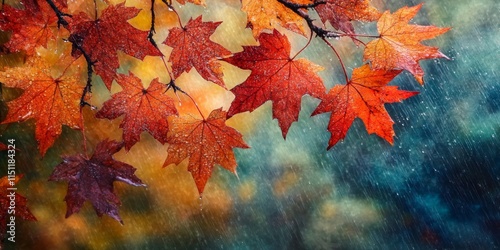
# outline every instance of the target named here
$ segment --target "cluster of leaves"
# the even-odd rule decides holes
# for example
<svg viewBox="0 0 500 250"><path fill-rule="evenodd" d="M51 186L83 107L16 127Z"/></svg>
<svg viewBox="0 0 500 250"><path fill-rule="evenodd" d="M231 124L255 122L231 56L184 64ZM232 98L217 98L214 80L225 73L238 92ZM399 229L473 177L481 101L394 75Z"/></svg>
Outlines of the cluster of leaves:
<svg viewBox="0 0 500 250"><path fill-rule="evenodd" d="M248 24L259 46L244 46L243 51L235 54L210 39L221 22L204 22L201 16L190 19L186 24L171 28L164 44L173 49L169 54L163 53L155 39L155 18L155 0L151 1L151 25L149 31L141 31L127 22L139 13L138 9L120 4L105 3L106 7L100 12L96 9L93 17L84 12L72 13L69 5L78 3L61 0L21 0L23 8L4 5L0 13L0 30L10 33L10 40L1 46L6 53L24 53L26 61L21 67L9 67L0 72L0 82L7 87L25 90L20 97L7 103L8 113L2 124L34 119L36 126L35 135L42 157L61 133L63 125L80 130L84 129L82 110L86 108L96 109L89 102L91 96L93 75L99 76L109 91L115 80L123 89L110 97L94 115L101 119L115 119L122 116L123 142L105 140L97 145L92 156L88 158L85 145L83 154L63 157L63 163L56 166L50 181L68 181L67 216L79 211L86 199L92 203L98 215L107 214L119 221L118 208L120 201L113 192L113 181L121 181L136 186L145 185L134 175L135 169L131 166L113 159L112 155L124 147L128 152L140 139L140 134L145 131L161 143L169 145L164 166L177 164L189 157L188 168L201 195L216 163L234 173L237 165L232 148L248 148L240 133L226 124L226 120L239 113L255 110L267 101L272 101L273 118L277 119L284 138L299 115L302 96L307 94L321 101L312 114L331 113L328 129L331 134L328 149L344 138L354 119L360 117L369 133L374 133L392 144L394 135L393 122L384 107L386 103L399 102L418 93L400 90L387 84L405 69L422 85L424 72L419 65L419 60L446 57L436 48L423 45L421 41L433 38L446 32L448 28L408 24L422 6L404 7L393 13L388 11L381 13L366 0L242 0L242 11L247 12ZM252 72L245 81L230 90L235 98L227 112L220 109L213 110L206 119L192 97L176 85L176 79L194 68L204 79L225 88L221 60ZM339 59L345 76L345 83L335 85L328 93L322 79L316 74L322 67L298 56L303 50L292 56L290 43L287 37L279 32L280 26L309 38L304 50L312 39L322 39ZM147 56L161 57L171 81L163 84L156 78L145 88L142 80L132 74L118 74L118 51L142 60ZM364 65L354 69L350 78L330 38L349 37L356 44L364 47ZM187 95L197 108L199 115L179 114L172 98L165 94L170 91ZM53 41L71 44L71 53L55 52L58 63L52 63L40 53ZM356 34L353 21L377 22L378 35ZM164 2L177 17L181 15L168 0ZM195 4L205 4L199 0L186 0ZM313 11L321 20L312 20ZM178 0L178 4L185 4L185 0ZM57 66L65 70L53 70ZM368 43L360 39L371 39Z"/></svg>

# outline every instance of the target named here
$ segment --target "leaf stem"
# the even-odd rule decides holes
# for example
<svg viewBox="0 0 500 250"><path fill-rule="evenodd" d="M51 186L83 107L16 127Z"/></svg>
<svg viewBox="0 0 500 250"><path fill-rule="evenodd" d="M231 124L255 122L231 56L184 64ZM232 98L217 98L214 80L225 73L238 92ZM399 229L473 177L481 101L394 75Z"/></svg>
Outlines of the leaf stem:
<svg viewBox="0 0 500 250"><path fill-rule="evenodd" d="M310 35L308 40L304 47L299 50L291 59L291 60L295 59L296 55L297 56L303 51L307 48L312 40L313 36L313 32L310 32Z"/></svg>
<svg viewBox="0 0 500 250"><path fill-rule="evenodd" d="M351 38L351 39L356 41L360 43L364 46L366 47L366 43L356 37L374 38L380 38L381 36L372 35L356 34L349 34L345 33L347 34L342 34L339 36L343 36Z"/></svg>
<svg viewBox="0 0 500 250"><path fill-rule="evenodd" d="M94 4L94 9L95 11L94 15L94 19L97 20L98 19L97 15L98 17L98 10L96 0L93 0Z"/></svg>
<svg viewBox="0 0 500 250"><path fill-rule="evenodd" d="M172 73L169 69L167 64L165 60L165 56L162 55L161 58L166 69L168 73L170 78L170 82L167 85L167 91L170 89L172 89L177 96L177 91L178 91L184 94L189 97L194 104L199 113L203 119L204 121L205 119L205 118L198 105L195 101L190 95L175 84L175 78L174 78Z"/></svg>
<svg viewBox="0 0 500 250"><path fill-rule="evenodd" d="M358 42L364 46L366 47L366 43L359 39L355 37L357 35L353 34L341 34L341 36L346 36L357 42Z"/></svg>
<svg viewBox="0 0 500 250"><path fill-rule="evenodd" d="M334 47L328 40L323 37L322 36L322 40L333 50L337 57L340 63L345 77L346 83L347 85L349 82L349 80L345 66L342 59L339 54Z"/></svg>
<svg viewBox="0 0 500 250"><path fill-rule="evenodd" d="M380 35L373 35L357 34L342 34L341 36L357 37L361 37L374 38L380 38Z"/></svg>
<svg viewBox="0 0 500 250"><path fill-rule="evenodd" d="M206 120L198 105L194 99L188 94L185 92L181 92L183 93L190 98L192 102L193 102L199 113L204 121Z"/></svg>
<svg viewBox="0 0 500 250"><path fill-rule="evenodd" d="M180 26L183 30L184 28L182 24L179 13L176 11L172 4L171 0L162 0L162 2L164 2L167 6L169 9L169 10L173 11L176 15Z"/></svg>
<svg viewBox="0 0 500 250"><path fill-rule="evenodd" d="M175 79L172 72L170 70L168 66L168 65L165 60L165 56L161 56L162 61L164 65L171 80L171 81L175 81Z"/></svg>
<svg viewBox="0 0 500 250"><path fill-rule="evenodd" d="M175 94L178 91L189 97L191 101L192 101L199 113L203 119L204 121L205 119L205 118L198 105L194 99L186 92L181 89L181 88L176 85L174 80L172 78L167 87L167 92L171 87L173 90Z"/></svg>

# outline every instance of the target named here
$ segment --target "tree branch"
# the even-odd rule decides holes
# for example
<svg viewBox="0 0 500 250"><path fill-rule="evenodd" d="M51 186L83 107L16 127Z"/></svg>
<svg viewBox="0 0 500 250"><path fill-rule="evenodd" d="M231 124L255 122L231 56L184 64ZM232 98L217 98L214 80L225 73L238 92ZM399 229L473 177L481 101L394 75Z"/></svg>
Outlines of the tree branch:
<svg viewBox="0 0 500 250"><path fill-rule="evenodd" d="M73 47L73 49L75 49L82 53L86 61L87 65L87 80L86 85L83 91L82 95L80 99L80 107L82 108L87 105L91 107L92 109L92 105L85 101L85 98L87 94L93 92L91 91L92 85L92 80L93 70L92 66L97 62L92 60L89 54L83 49L81 45L81 41L82 39L77 36L73 35L71 35L68 40L68 41L72 43Z"/></svg>
<svg viewBox="0 0 500 250"><path fill-rule="evenodd" d="M51 0L46 0L46 1L50 6L55 13L58 19L57 24L59 29L62 24L64 26L62 27L68 28L68 23L64 18L64 16L71 17L72 17L72 15L65 13L58 9L54 2Z"/></svg>
<svg viewBox="0 0 500 250"><path fill-rule="evenodd" d="M279 0L277 1L281 3L285 6L304 19L307 23L312 32L313 32L318 36L324 38L336 38L340 37L340 34L334 31L327 30L314 24L314 20L306 13L305 13L303 9L318 6L318 5L326 3L327 2L323 0L314 2L313 4L308 4L304 5L292 3L287 1L288 0Z"/></svg>
<svg viewBox="0 0 500 250"><path fill-rule="evenodd" d="M151 15L151 24L149 32L147 37L150 42L155 48L159 49L156 42L153 38L153 35L156 33L155 28L155 12L154 10L155 0L151 0L151 9L150 7Z"/></svg>

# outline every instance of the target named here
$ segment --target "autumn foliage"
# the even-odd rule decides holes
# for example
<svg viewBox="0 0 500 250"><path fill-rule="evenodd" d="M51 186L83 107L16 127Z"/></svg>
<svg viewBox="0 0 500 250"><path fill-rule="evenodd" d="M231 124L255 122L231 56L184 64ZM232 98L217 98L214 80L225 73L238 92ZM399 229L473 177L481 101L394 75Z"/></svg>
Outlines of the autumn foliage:
<svg viewBox="0 0 500 250"><path fill-rule="evenodd" d="M8 112L1 124L35 120L35 133L40 155L45 154L61 134L63 125L84 132L83 111L88 109L99 119L123 119L119 126L123 131L122 142L104 140L96 146L91 157L87 155L87 142L83 139L81 155L63 156L63 162L56 166L49 180L68 182L66 217L79 211L85 201L90 201L99 216L106 214L121 222L118 212L120 201L113 191L113 181L120 181L136 186L144 185L130 165L114 160L112 155L123 148L128 151L139 141L142 132L147 132L159 142L168 145L164 167L179 164L188 158L188 169L201 196L214 167L218 165L234 173L237 165L233 148L249 148L240 132L226 124L226 119L238 119L237 114L255 110L268 101L272 101L272 117L277 119L284 139L299 117L302 96L308 95L320 101L311 116L329 112L330 120L327 128L331 135L327 148L332 148L345 137L354 120L360 117L369 133L374 133L392 145L395 134L392 120L385 108L386 103L402 102L418 92L401 90L396 86L389 86L392 80L404 71L408 71L420 84L424 83L424 72L419 64L420 60L447 57L436 48L424 45L422 41L435 38L450 29L409 24L422 6L404 7L394 12L381 12L367 0L242 0L239 6L247 16L247 27L257 42L255 46L244 46L242 50L234 53L211 38L222 22L204 21L203 16L193 16L185 23L180 23L185 14L179 6L189 3L204 5L203 1L162 1L177 20L177 25L168 29L166 40L158 40L154 34L163 16L155 15L155 1L145 1L149 6L149 31L137 28L130 21L142 10L121 3L115 4L104 0L104 8L91 11L78 11L81 1L49 0L23 0L17 5L4 4L0 14L0 29L11 38L1 46L4 54L16 53L24 58L24 64L13 67L4 67L0 73L0 81L4 87L21 89L23 94L7 103ZM231 92L235 96L228 110L216 109L205 115L196 99L175 80L195 70L202 78ZM346 80L327 89L329 79L322 79L318 74L326 65L318 65L301 56L304 49L311 44L312 39L327 45L337 59ZM170 79L163 82L157 78L147 82L130 72L118 73L120 54L129 55L139 60L156 56ZM355 43L363 53L363 64L359 67L348 67L338 51L339 43ZM249 72L248 78L236 86L228 90L225 82L223 65L228 63ZM93 85L103 85L111 91L114 82L122 89L111 94L100 108L92 104ZM308 41L303 48L293 53L288 31L297 33ZM377 30L370 34L359 34L356 27L357 22L376 22ZM180 96L189 101L195 113L185 112L176 106ZM34 219L27 209L24 218ZM54 50L54 43L62 49Z"/></svg>

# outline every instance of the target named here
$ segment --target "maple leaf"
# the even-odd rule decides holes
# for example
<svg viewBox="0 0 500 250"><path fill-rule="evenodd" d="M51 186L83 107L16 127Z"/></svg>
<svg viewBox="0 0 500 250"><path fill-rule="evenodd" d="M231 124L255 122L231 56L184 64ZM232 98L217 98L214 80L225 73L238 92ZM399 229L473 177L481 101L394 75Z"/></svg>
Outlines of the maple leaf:
<svg viewBox="0 0 500 250"><path fill-rule="evenodd" d="M127 164L116 160L111 156L119 151L125 144L120 142L104 140L97 145L93 154L90 159L83 155L76 155L63 157L63 162L56 166L48 181L68 181L68 190L65 199L67 206L66 219L74 213L78 213L86 200L90 201L99 217L106 214L123 224L118 212L118 207L121 203L119 199L113 191L113 181L120 181L133 186L146 186L134 173L137 169Z"/></svg>
<svg viewBox="0 0 500 250"><path fill-rule="evenodd" d="M142 60L146 55L157 56L162 56L161 52L150 43L147 37L149 32L138 30L127 22L141 11L133 7L125 7L123 2L115 6L110 6L105 9L99 19L93 21L86 13L80 13L72 17L69 27L71 34L68 40L73 43L73 49L72 53L74 57L78 57L82 55L80 48L88 54L93 64L96 73L100 75L107 88L110 89L113 80L116 76L116 70L119 66L119 62L117 54L118 50Z"/></svg>
<svg viewBox="0 0 500 250"><path fill-rule="evenodd" d="M7 5L3 5L2 11L0 13L0 29L6 31L12 32L11 38L4 46L13 52L25 51L27 55L33 55L37 46L46 46L48 41L54 39L55 35L51 27L57 22L57 18L45 0L23 0L22 3L25 9L17 9Z"/></svg>
<svg viewBox="0 0 500 250"><path fill-rule="evenodd" d="M295 59L290 57L290 44L286 37L275 30L272 34L262 34L259 38L260 46L245 46L243 52L237 53L232 57L224 59L226 61L243 69L250 69L252 74L241 84L230 90L235 94L235 99L232 103L228 112L229 117L242 112L254 110L270 99L273 103L273 118L277 118L281 128L283 137L286 138L286 135L292 123L298 120L300 109L302 96L306 94L319 98L325 95L325 89L321 78L315 74L323 68L304 59L293 60Z"/></svg>
<svg viewBox="0 0 500 250"><path fill-rule="evenodd" d="M15 216L18 218L23 218L24 220L35 221L37 220L27 207L27 199L16 192L7 189L14 187L22 177L22 175L18 175L14 178L9 179L8 176L1 177L0 180L0 239L3 239L8 227L7 223L10 223L10 217L14 215L9 213L9 211L15 211ZM11 204L11 197L15 200L15 204L13 207ZM0 244L0 248L2 248L1 242Z"/></svg>
<svg viewBox="0 0 500 250"><path fill-rule="evenodd" d="M420 42L424 40L431 39L448 31L451 28L442 28L431 26L409 25L408 23L416 14L420 9L422 4L412 7L404 7L392 14L388 11L384 12L378 21L377 26L380 37L368 43L364 52L364 61L369 60L373 68L390 70L393 69L405 69L412 73L420 84L423 84L423 77L424 73L418 62L419 60L437 58L448 58L436 48L423 45Z"/></svg>
<svg viewBox="0 0 500 250"><path fill-rule="evenodd" d="M24 92L20 97L7 103L8 109L8 113L2 124L17 122L21 122L32 118L35 119L35 137L39 145L40 154L43 156L56 139L62 132L62 125L66 125L74 129L79 129L83 127L83 123L80 114L80 99L83 87L79 84L79 80L78 76L64 76L54 79L49 72L50 68L40 57L31 57L24 67L19 67L9 68L5 71L0 73L0 82L4 83L7 87L24 89Z"/></svg>
<svg viewBox="0 0 500 250"><path fill-rule="evenodd" d="M0 151L3 151L8 149L8 146L0 142Z"/></svg>
<svg viewBox="0 0 500 250"><path fill-rule="evenodd" d="M189 158L188 170L193 177L200 195L201 195L207 182L211 175L214 165L218 164L233 173L236 173L236 162L232 148L236 147L243 148L250 148L243 140L242 136L239 132L225 124L227 113L221 109L217 109L212 111L207 119L199 120L189 116L174 118L167 140L169 144L167 158L164 163L163 167L173 164L177 165L182 162L185 158Z"/></svg>
<svg viewBox="0 0 500 250"><path fill-rule="evenodd" d="M380 16L379 10L370 5L370 0L327 0L326 3L317 5L315 8L318 14L323 22L329 21L330 23L335 29L340 30L348 34L354 34L354 28L351 22L352 20L368 22L377 20Z"/></svg>
<svg viewBox="0 0 500 250"><path fill-rule="evenodd" d="M362 67L354 69L352 75L352 79L345 85L335 85L329 92L327 96L323 99L315 110L312 115L328 112L332 112L328 126L331 136L328 148L329 149L346 136L348 130L356 117L359 117L364 123L369 134L375 133L393 145L394 131L392 127L394 123L383 105L389 103L399 102L419 93L399 90L397 86L387 86L385 85L401 72L400 70L387 71L385 70L372 70L369 65L363 65Z"/></svg>
<svg viewBox="0 0 500 250"><path fill-rule="evenodd" d="M273 30L277 28L278 24L285 28L305 36L306 31L303 18L281 3L276 0L242 0L242 10L247 13L247 18L252 27L253 36L257 39L264 30ZM291 3L301 4L299 3L308 3L311 1L305 0L295 0Z"/></svg>
<svg viewBox="0 0 500 250"><path fill-rule="evenodd" d="M202 22L202 17L200 16L195 19L190 19L186 26L182 28L175 27L169 30L169 35L163 43L173 48L169 60L172 64L172 70L175 78L179 77L184 72L188 72L194 67L203 78L213 82L225 88L223 81L223 73L220 63L214 58L231 55L232 53L220 45L210 40L210 37L215 31L221 22Z"/></svg>
<svg viewBox="0 0 500 250"><path fill-rule="evenodd" d="M106 101L101 109L96 115L97 118L102 118L115 119L122 115L126 115L120 125L123 130L123 138L126 150L129 150L134 144L140 140L140 132L147 131L156 139L163 144L166 142L166 137L168 130L167 116L178 114L172 99L165 94L168 89L155 78L147 89L144 88L139 78L130 73L130 76L119 74L117 78L117 82L123 89L120 93L114 94L110 100Z"/></svg>

